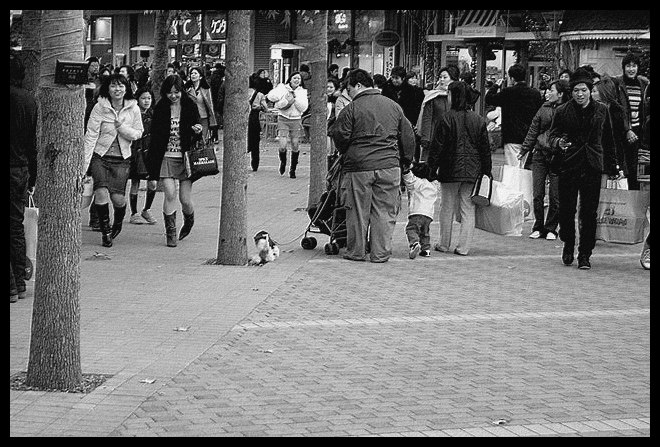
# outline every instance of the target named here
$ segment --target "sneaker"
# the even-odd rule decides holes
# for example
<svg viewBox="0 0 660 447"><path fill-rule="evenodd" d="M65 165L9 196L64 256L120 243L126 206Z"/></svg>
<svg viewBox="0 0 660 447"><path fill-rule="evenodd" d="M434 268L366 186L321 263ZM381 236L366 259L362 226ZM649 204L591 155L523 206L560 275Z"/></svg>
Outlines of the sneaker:
<svg viewBox="0 0 660 447"><path fill-rule="evenodd" d="M556 234L552 232L548 232L546 236L546 240L556 240L557 238Z"/></svg>
<svg viewBox="0 0 660 447"><path fill-rule="evenodd" d="M424 257L430 257L431 255L429 250L421 250L419 254L419 256Z"/></svg>
<svg viewBox="0 0 660 447"><path fill-rule="evenodd" d="M10 303L16 303L18 300L18 295L14 295L10 294Z"/></svg>
<svg viewBox="0 0 660 447"><path fill-rule="evenodd" d="M459 249L455 249L454 252L454 254L462 256L467 256L467 253L462 253L457 250Z"/></svg>
<svg viewBox="0 0 660 447"><path fill-rule="evenodd" d="M132 224L136 224L140 225L145 223L141 216L139 214L135 213L130 216L129 223Z"/></svg>
<svg viewBox="0 0 660 447"><path fill-rule="evenodd" d="M536 239L540 238L541 237L541 233L538 231L533 231L529 236L529 238Z"/></svg>
<svg viewBox="0 0 660 447"><path fill-rule="evenodd" d="M146 209L141 212L142 219L143 218L148 224L152 225L157 223L157 221L152 215L149 209Z"/></svg>
<svg viewBox="0 0 660 447"><path fill-rule="evenodd" d="M578 268L584 270L588 270L592 267L589 261L589 257L581 255L579 255L578 258Z"/></svg>
<svg viewBox="0 0 660 447"><path fill-rule="evenodd" d="M409 258L411 259L415 259L420 252L421 248L419 242L414 242L410 247Z"/></svg>
<svg viewBox="0 0 660 447"><path fill-rule="evenodd" d="M26 291L21 291L23 292L18 292L17 298L20 300L21 299L25 299L26 297Z"/></svg>
<svg viewBox="0 0 660 447"><path fill-rule="evenodd" d="M569 266L573 264L574 259L573 248L569 249L566 247L563 248L562 257L562 261L564 265Z"/></svg>
<svg viewBox="0 0 660 447"><path fill-rule="evenodd" d="M641 255L640 262L642 266L645 270L650 270L650 248L644 249Z"/></svg>

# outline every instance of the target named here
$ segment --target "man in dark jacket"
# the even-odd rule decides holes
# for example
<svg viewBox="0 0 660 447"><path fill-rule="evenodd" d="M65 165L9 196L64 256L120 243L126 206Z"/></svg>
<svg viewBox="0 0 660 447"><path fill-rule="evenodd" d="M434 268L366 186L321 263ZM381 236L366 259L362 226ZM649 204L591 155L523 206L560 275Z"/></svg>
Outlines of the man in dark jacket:
<svg viewBox="0 0 660 447"><path fill-rule="evenodd" d="M373 86L373 81L367 72L358 68L349 73L347 89L352 101L340 113L330 131L337 148L342 155L342 178L341 182L342 200L346 208L347 244L345 258L350 260L365 261L367 256L367 234L370 226L370 262L387 262L391 255L392 237L401 200L401 167L409 168L414 154L415 139L411 125L400 106L382 95Z"/></svg>
<svg viewBox="0 0 660 447"><path fill-rule="evenodd" d="M392 70L390 79L385 84L382 89L382 95L391 99L399 104L403 110L406 117L412 126L416 126L422 103L424 99L424 91L419 87L408 84L406 69L400 66L396 66Z"/></svg>
<svg viewBox="0 0 660 447"><path fill-rule="evenodd" d="M36 181L37 167L36 135L37 117L37 103L33 96L26 90L21 87L25 74L24 66L14 55L10 55L10 187L10 303L26 297L26 286L25 282L27 261L26 252L26 245L23 221L26 197L29 190L33 190Z"/></svg>
<svg viewBox="0 0 660 447"><path fill-rule="evenodd" d="M500 86L496 84L485 94L485 105L501 106L501 132L506 164L516 166L520 163L517 158L531 123L534 116L543 103L543 99L537 90L528 86L525 81L526 71L522 65L515 64L509 67L508 74L514 85L504 88L498 92ZM524 168L529 168L531 164L531 157L527 157Z"/></svg>
<svg viewBox="0 0 660 447"><path fill-rule="evenodd" d="M619 169L608 106L591 99L592 79L587 71L580 68L572 76L570 82L571 100L556 109L548 135L550 149L563 155L559 169L559 235L564 244L562 255L562 260L565 265L572 265L574 258L575 234L575 217L578 195L580 195L578 265L579 269L591 269L590 257L595 246L595 237L597 222L597 208L599 203L601 179L603 172L614 178L618 178L623 174Z"/></svg>

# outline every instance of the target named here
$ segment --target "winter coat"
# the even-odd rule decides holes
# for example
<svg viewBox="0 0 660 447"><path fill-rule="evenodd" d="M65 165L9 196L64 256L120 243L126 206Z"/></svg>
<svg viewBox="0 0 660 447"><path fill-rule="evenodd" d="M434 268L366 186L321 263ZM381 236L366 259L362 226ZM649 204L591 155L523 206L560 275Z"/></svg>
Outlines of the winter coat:
<svg viewBox="0 0 660 447"><path fill-rule="evenodd" d="M307 90L300 86L293 90L291 88L289 84L281 83L267 94L267 99L273 102L275 107L278 111L278 115L290 119L301 119L303 113L307 110L309 103L308 101ZM291 96L293 94L293 102L290 102Z"/></svg>
<svg viewBox="0 0 660 447"><path fill-rule="evenodd" d="M160 175L160 170L164 155L166 153L170 135L171 102L167 97L163 97L155 106L151 126L151 146L147 154L146 164L150 179L155 180L159 179ZM182 153L187 152L192 146L194 142L200 138L192 129L193 125L201 123L197 106L188 95L181 95L181 108L179 128L181 149Z"/></svg>
<svg viewBox="0 0 660 447"><path fill-rule="evenodd" d="M543 99L537 90L528 86L525 82L518 82L513 86L504 88L500 92L496 92L499 87L495 86L489 90L485 96L485 104L495 106L501 107L501 127L502 143L507 144L511 143L522 144L527 134L530 125L536 113L543 103Z"/></svg>
<svg viewBox="0 0 660 447"><path fill-rule="evenodd" d="M522 145L522 152L538 152L547 155L548 161L552 154L547 139L547 132L550 128L555 110L560 104L557 102L546 101L537 112L534 117Z"/></svg>
<svg viewBox="0 0 660 447"><path fill-rule="evenodd" d="M127 160L131 155L131 143L142 136L143 126L141 112L136 100L132 99L124 100L124 107L118 112L113 108L109 99L104 97L99 97L90 115L84 139L84 168L83 173L87 171L94 152L102 156L108 151L115 139L118 139L122 157ZM115 119L123 123L115 129Z"/></svg>
<svg viewBox="0 0 660 447"><path fill-rule="evenodd" d="M350 103L340 113L330 131L332 137L339 152L343 154L342 168L343 172L369 171L404 166L409 166L413 158L415 149L415 139L412 127L398 104L380 94L377 89L366 89L357 94Z"/></svg>
<svg viewBox="0 0 660 447"><path fill-rule="evenodd" d="M407 82L403 82L398 90L389 79L383 87L382 94L396 102L401 106L407 119L408 119L412 126L416 126L422 103L424 99L424 93L422 88L411 85Z"/></svg>
<svg viewBox="0 0 660 447"><path fill-rule="evenodd" d="M417 133L420 137L420 142L423 147L428 147L435 133L436 128L444 115L448 111L450 107L447 94L434 89L427 97L423 103L421 108L420 115L417 122Z"/></svg>
<svg viewBox="0 0 660 447"><path fill-rule="evenodd" d="M410 171L403 175L403 180L406 187L408 200L408 216L415 215L423 215L433 219L435 207L435 203L439 195L439 184L435 181L432 182L426 179L417 177Z"/></svg>
<svg viewBox="0 0 660 447"><path fill-rule="evenodd" d="M560 137L564 137L573 144L563 154L559 168L560 174L574 171L578 174L586 167L594 171L611 175L616 175L618 171L616 152L608 107L600 102L591 100L586 108L581 106L573 99L560 106L556 109L548 135L550 148L557 153L563 153L559 146Z"/></svg>
<svg viewBox="0 0 660 447"><path fill-rule="evenodd" d="M444 182L475 182L482 174L491 175L492 168L491 150L486 127L486 120L473 111L462 111L450 110L443 118L436 130L435 136L429 147L429 165L431 172L431 178Z"/></svg>
<svg viewBox="0 0 660 447"><path fill-rule="evenodd" d="M210 88L199 87L198 89L201 94L205 108L207 113L207 117L209 121L209 127L217 127L217 122ZM190 86L186 91L194 103L197 101L194 87Z"/></svg>
<svg viewBox="0 0 660 447"><path fill-rule="evenodd" d="M641 90L641 97L642 99L639 108L639 118L640 128L642 127L646 120L648 104L647 101L647 89L649 85L649 80L643 76L637 76L634 81L626 77L624 80L625 75L622 75L612 78L616 84L619 101L624 111L624 124L626 131L631 130L630 114L631 114L629 101L625 86L626 82L631 83L638 82Z"/></svg>

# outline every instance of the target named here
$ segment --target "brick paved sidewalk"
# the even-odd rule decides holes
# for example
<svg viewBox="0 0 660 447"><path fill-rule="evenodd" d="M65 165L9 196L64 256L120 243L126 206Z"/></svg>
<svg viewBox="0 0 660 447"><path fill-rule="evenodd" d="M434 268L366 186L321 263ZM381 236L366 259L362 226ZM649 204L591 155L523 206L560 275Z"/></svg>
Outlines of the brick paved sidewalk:
<svg viewBox="0 0 660 447"><path fill-rule="evenodd" d="M598 243L593 256L593 270L586 272L560 265L561 242L497 236L476 230L474 250L467 258L434 252L431 258L408 260L405 236L405 201L395 233L393 260L385 264L355 263L323 254L323 235L316 250L302 250L298 239L306 227L308 156L303 153L296 180L278 174L276 145L265 142L260 171L249 175L249 235L264 228L283 244L281 259L260 268L203 265L216 254L221 177L200 180L194 187L196 222L192 234L175 249L166 248L159 193L154 203L155 226L126 224L112 249L102 248L99 234L84 230L81 269L81 352L83 372L114 375L105 384L87 395L58 393L10 391L10 436L648 436L650 432L650 311L649 272L641 269L638 260L641 244L632 246ZM10 374L27 369L32 297L10 307ZM106 253L111 260L90 260L96 251Z"/></svg>

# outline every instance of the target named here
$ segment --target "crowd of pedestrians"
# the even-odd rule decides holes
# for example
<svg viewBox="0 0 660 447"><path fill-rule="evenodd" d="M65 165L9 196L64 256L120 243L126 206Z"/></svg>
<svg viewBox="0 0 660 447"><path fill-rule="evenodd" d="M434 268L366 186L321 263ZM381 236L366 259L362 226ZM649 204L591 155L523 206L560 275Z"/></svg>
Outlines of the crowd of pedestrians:
<svg viewBox="0 0 660 447"><path fill-rule="evenodd" d="M346 208L347 243L344 258L358 261L385 262L392 256L391 242L403 190L408 194L408 222L405 229L411 259L431 256L431 249L466 256L470 251L475 224L475 206L470 198L476 179L484 175L492 177L491 145L487 120L473 109L481 93L475 89L471 73L462 73L456 65L440 68L435 85L422 89L419 73L394 66L390 77L345 67L339 77L339 65L328 66L326 91L328 152L342 156L341 201ZM637 170L639 148L647 149L650 123L650 81L639 74L640 59L632 53L623 58L620 76L601 75L586 65L573 72L564 68L553 80L546 72L539 89L528 85L526 67L516 63L507 70L508 80L491 83L483 97L486 107L499 110L505 163L532 171L534 223L529 238L563 241L562 263L573 265L576 239L578 268L588 270L595 243L596 213L603 174L614 180L626 176L630 190L639 189ZM176 62L168 64L158 103L154 104L150 68L145 65L104 66L92 56L87 61L89 82L85 88L84 171L93 181L94 196L90 210L90 228L101 232L101 244L109 248L120 234L127 208L130 204L130 224L157 224L150 210L158 191L163 191L163 215L167 246L174 247L191 232L195 221L191 182L186 173L183 154L201 140L205 144L216 142L223 125L225 93L223 64L186 67ZM247 150L253 172L259 169L263 113L276 114L280 176L285 174L290 154L289 177L295 180L305 119L309 116L309 67L303 64L284 81L274 86L266 69L260 69L249 76ZM17 58L11 57L11 214L11 301L24 297L25 243L22 220L26 191L34 187L36 172L35 138L36 101L20 87L24 71ZM137 209L140 181L146 180L146 197L142 210ZM643 266L650 269L650 233L644 244ZM438 211L440 223L439 235L431 235L430 224ZM180 204L184 222L177 238L176 210ZM460 221L458 240L452 245L452 224ZM125 199L127 180L131 179L128 205ZM576 238L575 217L579 198L578 231Z"/></svg>

